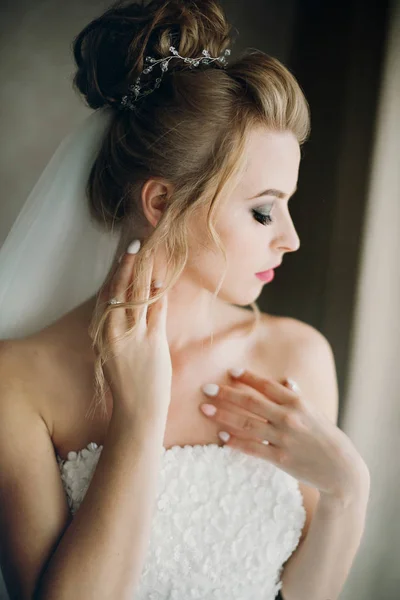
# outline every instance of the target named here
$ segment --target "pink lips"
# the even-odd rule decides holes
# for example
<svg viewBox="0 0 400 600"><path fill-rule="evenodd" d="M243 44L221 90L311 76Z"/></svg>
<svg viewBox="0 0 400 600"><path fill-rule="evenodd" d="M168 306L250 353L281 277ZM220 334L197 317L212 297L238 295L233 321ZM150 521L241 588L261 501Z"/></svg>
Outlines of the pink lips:
<svg viewBox="0 0 400 600"><path fill-rule="evenodd" d="M262 281L267 282L267 283L272 281L274 278L275 274L274 269L272 269L262 272L256 273L256 276Z"/></svg>

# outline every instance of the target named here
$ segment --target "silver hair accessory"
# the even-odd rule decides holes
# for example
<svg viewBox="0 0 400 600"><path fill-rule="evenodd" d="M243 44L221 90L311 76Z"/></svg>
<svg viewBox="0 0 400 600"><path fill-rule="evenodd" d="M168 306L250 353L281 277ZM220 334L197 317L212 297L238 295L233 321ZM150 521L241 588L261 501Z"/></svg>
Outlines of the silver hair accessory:
<svg viewBox="0 0 400 600"><path fill-rule="evenodd" d="M146 96L159 87L164 74L168 69L169 62L174 58L180 58L192 68L200 65L198 64L208 64L214 61L217 61L225 66L227 62L226 56L230 55L230 49L225 49L224 53L217 57L211 57L207 49L203 49L201 57L194 58L182 57L173 45L169 49L172 55L158 60L149 56L145 57L145 62L151 66L145 67L133 84L129 86L127 94L123 96L120 105L123 109L126 107L135 111L135 103L140 99ZM155 66L160 65L161 71L161 76L156 78L153 86L148 88L144 91L142 91L145 85L141 83L141 78L142 74L147 74L151 72Z"/></svg>

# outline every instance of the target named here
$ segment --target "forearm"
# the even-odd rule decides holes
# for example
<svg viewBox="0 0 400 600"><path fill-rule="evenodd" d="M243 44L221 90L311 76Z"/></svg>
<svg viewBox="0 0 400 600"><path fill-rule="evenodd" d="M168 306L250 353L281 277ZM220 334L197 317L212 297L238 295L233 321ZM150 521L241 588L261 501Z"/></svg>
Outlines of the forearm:
<svg viewBox="0 0 400 600"><path fill-rule="evenodd" d="M97 466L83 501L53 554L40 583L40 590L35 597L41 600L91 599L102 600L132 598L139 581L149 541L159 467L160 451L165 429L165 418L161 417L140 427L122 419L111 419L106 438Z"/></svg>
<svg viewBox="0 0 400 600"><path fill-rule="evenodd" d="M369 492L369 483L366 479L362 481L354 491L348 502L344 503L338 499L321 495L307 534L298 551L283 569L281 593L283 600L337 600L347 578L360 543L364 528Z"/></svg>

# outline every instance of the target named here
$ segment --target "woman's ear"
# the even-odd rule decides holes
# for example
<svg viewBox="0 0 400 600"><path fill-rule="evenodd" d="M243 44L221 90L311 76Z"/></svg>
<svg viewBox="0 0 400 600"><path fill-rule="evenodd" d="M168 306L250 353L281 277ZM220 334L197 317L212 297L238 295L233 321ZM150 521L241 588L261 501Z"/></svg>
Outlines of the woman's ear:
<svg viewBox="0 0 400 600"><path fill-rule="evenodd" d="M141 191L141 197L143 213L150 224L154 227L157 225L162 215L168 204L168 200L172 193L172 184L164 180L158 179L149 179L144 184Z"/></svg>

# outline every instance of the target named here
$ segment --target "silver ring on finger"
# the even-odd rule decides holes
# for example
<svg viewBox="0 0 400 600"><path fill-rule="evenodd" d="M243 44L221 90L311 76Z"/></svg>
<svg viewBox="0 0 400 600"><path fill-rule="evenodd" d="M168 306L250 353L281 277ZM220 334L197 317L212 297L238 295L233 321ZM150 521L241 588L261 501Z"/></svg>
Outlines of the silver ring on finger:
<svg viewBox="0 0 400 600"><path fill-rule="evenodd" d="M115 298L110 298L112 299L108 300L107 304L110 305L114 305L123 304L123 302L118 300Z"/></svg>

